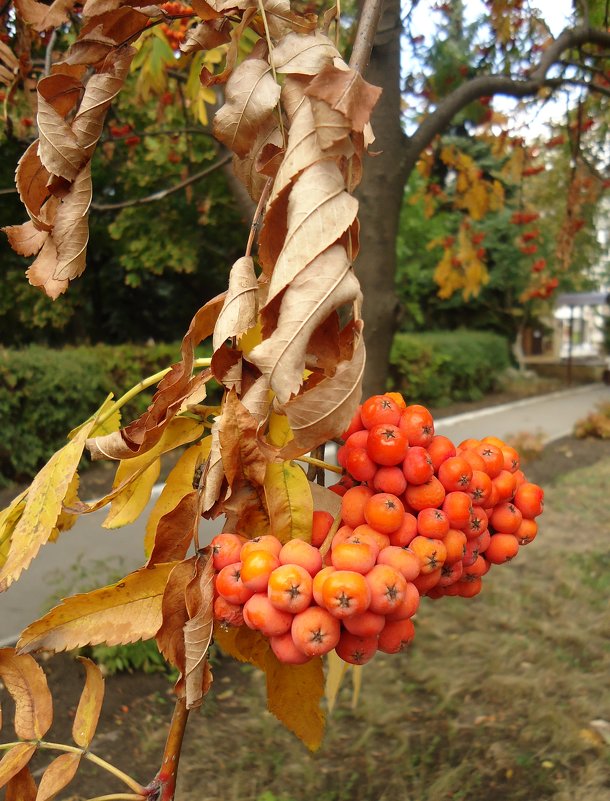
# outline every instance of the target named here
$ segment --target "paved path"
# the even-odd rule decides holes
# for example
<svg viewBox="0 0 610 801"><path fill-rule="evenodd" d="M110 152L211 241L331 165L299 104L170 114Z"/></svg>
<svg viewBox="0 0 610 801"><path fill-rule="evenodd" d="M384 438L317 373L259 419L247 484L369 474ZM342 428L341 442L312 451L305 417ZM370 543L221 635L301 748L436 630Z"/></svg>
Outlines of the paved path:
<svg viewBox="0 0 610 801"><path fill-rule="evenodd" d="M71 592L67 582L84 571L90 573L92 587L106 583L117 570L116 555L121 554L121 566L126 574L142 564L144 558L142 548L146 512L135 524L116 531L109 531L100 527L106 510L82 517L72 531L65 533L56 543L45 546L44 551L17 583L0 598L0 644L14 641L14 635L45 611L49 596L55 588L49 582L55 571L63 570L66 577L64 584L67 593ZM548 442L571 433L574 422L603 401L610 401L610 388L599 384L556 393L536 398L484 409L438 420L436 430L457 442L469 437L482 437L490 433L500 437L528 430L542 432ZM220 528L221 522L202 521L202 541L207 542ZM78 572L67 569L81 558ZM103 565L107 559L109 567L106 571ZM336 479L329 474L330 483Z"/></svg>

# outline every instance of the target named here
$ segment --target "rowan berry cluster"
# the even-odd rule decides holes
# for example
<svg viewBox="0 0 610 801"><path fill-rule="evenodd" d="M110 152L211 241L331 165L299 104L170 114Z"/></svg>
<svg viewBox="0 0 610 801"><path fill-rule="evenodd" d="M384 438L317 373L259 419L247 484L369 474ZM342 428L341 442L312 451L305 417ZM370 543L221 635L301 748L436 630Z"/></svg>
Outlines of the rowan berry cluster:
<svg viewBox="0 0 610 801"><path fill-rule="evenodd" d="M347 472L331 489L341 496L341 525L331 537L332 514L314 511L311 543L296 539L283 544L271 534L248 540L235 533L221 533L212 542L216 597L213 616L224 625L245 625L264 634L280 662L298 664L333 650L346 662L363 665L378 651L395 654L412 640L415 632L412 620L423 594L436 599L448 594L472 597L481 591L482 579L492 565L508 561L538 533L534 518L542 512L543 494L539 487L528 482L519 467L519 453L494 437L466 441L455 447L447 437L435 436L432 414L422 405L407 406L398 393L374 396L362 404L344 435L337 459Z"/></svg>

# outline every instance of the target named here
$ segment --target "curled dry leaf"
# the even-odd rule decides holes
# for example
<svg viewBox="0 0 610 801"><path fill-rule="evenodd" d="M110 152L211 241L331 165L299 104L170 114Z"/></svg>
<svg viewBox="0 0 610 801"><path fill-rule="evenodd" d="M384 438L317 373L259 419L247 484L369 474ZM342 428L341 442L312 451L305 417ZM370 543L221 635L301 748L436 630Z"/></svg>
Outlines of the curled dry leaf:
<svg viewBox="0 0 610 801"><path fill-rule="evenodd" d="M242 158L235 155L233 161L234 171L239 180L243 183L253 200L258 201L267 183L267 177L259 172L258 167L260 163L259 159L267 146L282 147L283 142L281 132L275 115L271 115L262 123L257 132L253 143L247 154Z"/></svg>
<svg viewBox="0 0 610 801"><path fill-rule="evenodd" d="M50 5L34 0L15 0L15 7L20 17L37 31L42 32L51 28L56 28L67 21L69 13L75 4L75 0L54 0Z"/></svg>
<svg viewBox="0 0 610 801"><path fill-rule="evenodd" d="M339 363L334 376L324 378L310 388L305 387L303 392L283 405L282 409L287 416L294 438L280 452L281 457L285 459L293 458L307 452L319 444L340 435L347 427L360 401L365 361L365 352L363 338L359 335L356 341L352 358Z"/></svg>
<svg viewBox="0 0 610 801"><path fill-rule="evenodd" d="M182 497L176 506L165 514L159 521L156 530L154 545L152 552L147 563L148 566L159 563L184 559L192 543L200 517L198 491L192 490Z"/></svg>
<svg viewBox="0 0 610 801"><path fill-rule="evenodd" d="M85 685L81 694L73 722L72 736L76 744L82 748L88 749L96 730L103 702L105 683L101 672L97 665L89 659L84 657L78 657L86 672Z"/></svg>
<svg viewBox="0 0 610 801"><path fill-rule="evenodd" d="M214 569L210 551L204 554L198 554L195 575L187 585L185 591L185 599L189 618L184 626L185 652L185 692L187 709L196 708L201 704L209 677L207 667L207 654L213 631Z"/></svg>
<svg viewBox="0 0 610 801"><path fill-rule="evenodd" d="M31 220L21 225L11 226L4 227L2 230L6 233L10 245L15 252L22 256L28 257L37 254L42 247L48 235L47 231L41 231L36 228Z"/></svg>
<svg viewBox="0 0 610 801"><path fill-rule="evenodd" d="M217 113L214 120L214 135L238 156L244 157L249 151L259 126L273 113L280 96L280 88L273 78L269 64L265 60L252 58L244 61L235 69L226 86L225 103Z"/></svg>
<svg viewBox="0 0 610 801"><path fill-rule="evenodd" d="M209 21L203 21L199 23L193 28L187 30L185 39L180 45L180 50L185 53L193 52L212 49L230 41L230 24L226 18L222 18Z"/></svg>
<svg viewBox="0 0 610 801"><path fill-rule="evenodd" d="M339 56L338 51L329 38L317 31L312 34L304 35L297 33L289 33L275 46L270 56L270 62L279 74L288 74L315 75L322 70L325 65L332 64L334 58Z"/></svg>
<svg viewBox="0 0 610 801"><path fill-rule="evenodd" d="M225 475L230 488L238 481L246 481L259 486L264 485L266 462L259 445L257 434L258 424L256 420L247 410L233 390L227 396L219 429L220 451Z"/></svg>
<svg viewBox="0 0 610 801"><path fill-rule="evenodd" d="M235 262L230 271L228 291L221 311L216 322L213 335L213 347L215 352L227 339L239 336L256 324L258 309L258 285L252 257L242 257Z"/></svg>
<svg viewBox="0 0 610 801"><path fill-rule="evenodd" d="M348 121L350 128L357 132L362 133L365 125L369 120L373 109L381 94L381 89L366 82L358 72L352 69L346 69L334 64L328 64L313 79L305 91L309 97L324 101L333 110L338 112Z"/></svg>
<svg viewBox="0 0 610 801"><path fill-rule="evenodd" d="M341 172L333 161L320 161L305 169L293 186L288 202L287 234L270 280L268 302L287 286L305 266L337 241L350 227L356 219L358 203L346 190Z"/></svg>
<svg viewBox="0 0 610 801"><path fill-rule="evenodd" d="M277 324L273 333L252 351L249 358L269 379L270 385L281 403L286 403L292 394L296 394L302 384L309 342L315 330L336 309L359 298L361 294L358 281L354 274L344 249L339 246L333 246L316 258L296 276L288 286L282 298Z"/></svg>
<svg viewBox="0 0 610 801"><path fill-rule="evenodd" d="M109 435L92 439L86 443L93 459L109 458L114 459L124 459L144 452L155 445L161 437L166 427L188 397L199 389L212 375L208 370L193 378L194 349L203 340L212 334L216 320L224 303L224 293L207 302L195 315L183 339L181 349L182 357L181 361L173 365L169 373L160 381L151 405L143 415L124 429Z"/></svg>
<svg viewBox="0 0 610 801"><path fill-rule="evenodd" d="M18 738L24 740L37 740L42 739L50 727L53 719L52 699L44 672L30 655L18 655L13 648L0 649L0 678L15 704L14 728Z"/></svg>
<svg viewBox="0 0 610 801"><path fill-rule="evenodd" d="M66 599L22 632L18 645L21 652L28 652L42 648L56 652L88 645L103 643L110 645L124 644L154 637L161 624L161 601L168 577L176 562L142 568L129 574L117 583L83 594L78 594Z"/></svg>
<svg viewBox="0 0 610 801"><path fill-rule="evenodd" d="M156 634L158 648L166 660L180 671L181 675L176 687L176 692L179 697L184 697L184 674L186 669L184 627L188 619L185 595L186 587L195 575L197 557L193 556L188 559L178 563L170 573L163 595L162 604L162 623Z"/></svg>

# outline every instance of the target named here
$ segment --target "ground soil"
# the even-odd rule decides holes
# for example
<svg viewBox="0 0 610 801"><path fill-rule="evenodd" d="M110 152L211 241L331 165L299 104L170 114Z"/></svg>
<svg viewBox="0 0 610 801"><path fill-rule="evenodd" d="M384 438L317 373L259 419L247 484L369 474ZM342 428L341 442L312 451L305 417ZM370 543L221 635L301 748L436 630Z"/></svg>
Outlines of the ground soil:
<svg viewBox="0 0 610 801"><path fill-rule="evenodd" d="M610 801L609 748L590 721L610 718L602 698L609 699L606 602L610 567L604 530L609 518L610 441L565 439L550 445L526 467L527 476L545 486L550 507L542 536L513 568L498 570L497 581L472 602L454 598L423 606L418 615L416 645L401 669L398 657L376 656L374 673L365 668L365 689L355 710L349 685L342 690L321 752L313 757L265 711L264 681L258 671L214 654L215 682L202 711L189 722L176 801L306 801L365 801L399 797L408 801L530 801L535 798L557 801ZM173 703L170 681L161 674L125 673L108 677L102 718L91 750L146 783L157 771ZM82 669L71 655L60 654L43 661L55 703L55 722L47 740L71 743L71 723L83 678ZM72 785L58 797L63 801L80 801L125 790L121 784L86 762ZM38 758L33 771L39 778L48 759ZM2 737L11 737L6 723Z"/></svg>

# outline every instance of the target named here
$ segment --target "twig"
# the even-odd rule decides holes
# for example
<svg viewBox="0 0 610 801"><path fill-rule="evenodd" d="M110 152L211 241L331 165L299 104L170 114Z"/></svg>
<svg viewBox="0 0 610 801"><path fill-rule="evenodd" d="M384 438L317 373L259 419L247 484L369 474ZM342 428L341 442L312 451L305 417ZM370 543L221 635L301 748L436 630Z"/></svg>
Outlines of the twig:
<svg viewBox="0 0 610 801"><path fill-rule="evenodd" d="M342 468L312 457L301 456L297 458L296 457L295 461L303 462L309 464L314 465L325 470L328 470L335 473L342 474L344 470Z"/></svg>
<svg viewBox="0 0 610 801"><path fill-rule="evenodd" d="M146 796L164 801L171 801L174 796L176 777L183 739L189 712L186 707L186 699L178 699L175 705L162 760L162 765L155 777L144 790Z"/></svg>
<svg viewBox="0 0 610 801"><path fill-rule="evenodd" d="M86 759L107 771L125 784L137 794L135 797L139 799L145 797L145 788L141 785L133 778L105 760L89 751L85 750L81 748L60 743L49 742L44 740L36 741L37 740L29 741L27 740L0 744L0 750L8 750L24 742L29 743L43 749L59 751L81 755L85 759ZM131 799L135 796L129 796Z"/></svg>
<svg viewBox="0 0 610 801"><path fill-rule="evenodd" d="M228 154L218 161L201 171L190 176L171 187L156 192L142 198L138 198L109 204L91 203L91 208L97 211L109 211L156 202L200 180L225 165L232 159L232 155Z"/></svg>
<svg viewBox="0 0 610 801"><path fill-rule="evenodd" d="M260 226L260 221L263 214L267 199L269 195L272 183L272 178L268 178L260 197L253 218L250 229L249 237L247 243L245 253L246 257L250 256L256 235Z"/></svg>
<svg viewBox="0 0 610 801"><path fill-rule="evenodd" d="M319 549L320 553L323 558L327 553L331 546L332 540L339 528L342 520L341 511L340 511L334 519L325 539Z"/></svg>
<svg viewBox="0 0 610 801"><path fill-rule="evenodd" d="M54 29L52 32L47 45L45 53L44 71L44 75L47 76L50 74L52 66L52 55L54 46L57 39L57 29Z"/></svg>
<svg viewBox="0 0 610 801"><path fill-rule="evenodd" d="M383 0L365 0L360 17L350 60L349 65L351 68L360 73L364 73L369 61L382 10Z"/></svg>
<svg viewBox="0 0 610 801"><path fill-rule="evenodd" d="M100 418L97 423L96 428L106 422L110 417L130 400L142 391L160 381L173 368L169 367L143 379L121 396ZM211 363L211 358L194 359L193 367L209 367Z"/></svg>

